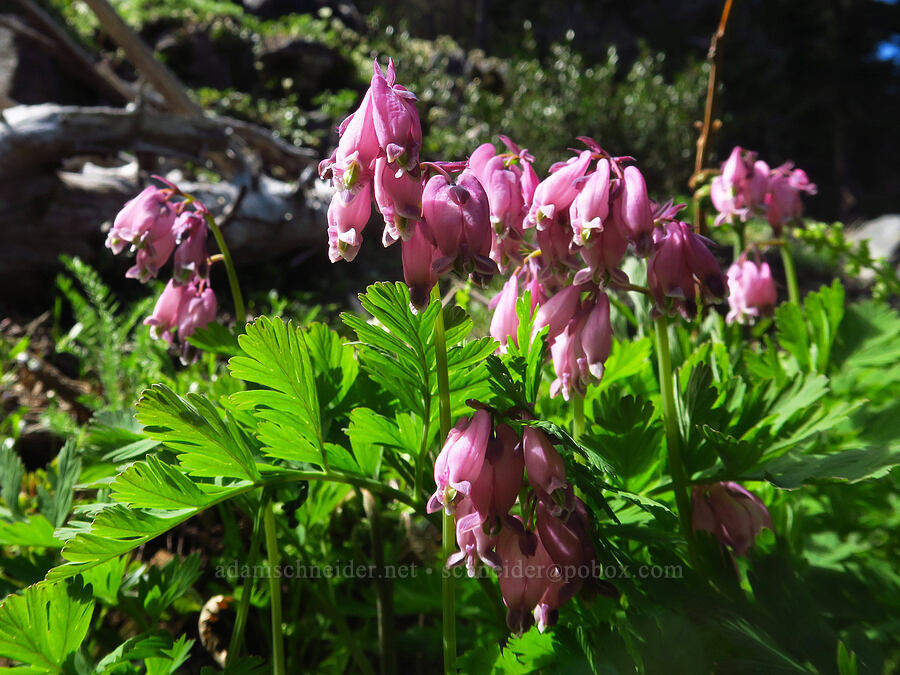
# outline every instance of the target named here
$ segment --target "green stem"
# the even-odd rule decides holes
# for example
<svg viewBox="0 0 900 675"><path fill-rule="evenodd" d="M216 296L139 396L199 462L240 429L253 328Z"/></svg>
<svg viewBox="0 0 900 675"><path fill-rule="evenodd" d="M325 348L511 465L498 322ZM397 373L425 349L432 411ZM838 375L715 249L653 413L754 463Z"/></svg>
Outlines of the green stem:
<svg viewBox="0 0 900 675"><path fill-rule="evenodd" d="M278 546L276 524L271 500L267 499L263 507L263 513L268 561L272 636L272 675L285 675L284 643L282 632L282 602L280 580L280 576L275 573L280 563L280 554Z"/></svg>
<svg viewBox="0 0 900 675"><path fill-rule="evenodd" d="M239 331L243 331L243 325L246 320L246 311L236 272L230 252L228 248L221 230L210 213L206 212L205 219L216 240L219 249L222 255L228 278L236 315L237 325Z"/></svg>
<svg viewBox="0 0 900 675"><path fill-rule="evenodd" d="M440 439L442 445L450 429L450 405L449 382L443 308L440 304L434 324L435 361L438 386L440 417ZM445 673L456 673L455 580L452 574L442 568L443 638L443 645ZM455 524L453 515L445 511L442 515L442 534L443 538L442 561L446 561L456 548ZM440 303L440 295L436 284L434 298Z"/></svg>
<svg viewBox="0 0 900 675"><path fill-rule="evenodd" d="M663 414L667 443L669 469L671 476L682 533L687 543L689 558L692 563L696 563L697 558L691 522L691 506L687 491L687 478L681 453L681 435L675 409L675 382L671 362L668 335L667 321L665 316L661 316L656 322L655 338L659 370L659 382L663 408Z"/></svg>
<svg viewBox="0 0 900 675"><path fill-rule="evenodd" d="M226 657L226 669L237 658L242 648L244 634L247 622L254 581L253 575L248 575L245 579L243 584L240 601L237 610L235 622ZM251 568L255 565L258 554L263 529L262 524L262 507L256 514L249 548L247 556L247 563Z"/></svg>
<svg viewBox="0 0 900 675"><path fill-rule="evenodd" d="M735 237L736 235L734 246L734 261L737 261L738 259L744 251L746 246L745 227L745 223L739 222L734 225Z"/></svg>
<svg viewBox="0 0 900 675"><path fill-rule="evenodd" d="M577 442L583 434L585 426L584 411L584 397L577 393L574 393L572 398L573 416L573 437Z"/></svg>
<svg viewBox="0 0 900 675"><path fill-rule="evenodd" d="M800 300L796 271L792 255L789 247L789 243L786 239L781 247L781 252L787 285L788 289L789 301L794 304L799 304Z"/></svg>

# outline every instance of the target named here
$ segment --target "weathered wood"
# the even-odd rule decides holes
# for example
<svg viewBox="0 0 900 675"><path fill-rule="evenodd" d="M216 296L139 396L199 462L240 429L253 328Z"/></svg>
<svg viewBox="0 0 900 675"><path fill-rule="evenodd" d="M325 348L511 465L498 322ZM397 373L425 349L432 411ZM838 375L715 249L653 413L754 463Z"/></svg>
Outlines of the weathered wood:
<svg viewBox="0 0 900 675"><path fill-rule="evenodd" d="M294 174L315 163L316 157L312 152L289 145L261 127L248 123L217 116L202 116L190 117L140 109L88 108L44 104L35 106L16 106L3 111L0 126L0 182L25 175L33 175L59 166L64 159L81 155L116 154L122 151L141 152L215 160L220 171L233 174L243 165L239 146L244 144L262 157L266 164L279 166Z"/></svg>
<svg viewBox="0 0 900 675"><path fill-rule="evenodd" d="M77 255L92 263L113 264L103 245L105 228L125 202L142 189L146 174L139 178L138 164L122 159L124 150L140 157L146 153L171 158L187 158L201 164L214 157L224 182L200 183L178 180L179 187L201 199L217 216L234 202L242 185L247 192L223 231L238 265L269 261L274 255L285 256L325 244L325 214L331 191L318 179L300 186L261 175L251 176L244 155L253 144L237 141L233 121L215 117L189 117L148 111L42 105L13 107L2 112L0 123L0 313L5 302L49 299L60 253ZM316 162L307 150L292 148L290 152L267 139L265 129L244 125L257 147L295 175ZM109 164L120 163L117 169L85 164L85 158Z"/></svg>

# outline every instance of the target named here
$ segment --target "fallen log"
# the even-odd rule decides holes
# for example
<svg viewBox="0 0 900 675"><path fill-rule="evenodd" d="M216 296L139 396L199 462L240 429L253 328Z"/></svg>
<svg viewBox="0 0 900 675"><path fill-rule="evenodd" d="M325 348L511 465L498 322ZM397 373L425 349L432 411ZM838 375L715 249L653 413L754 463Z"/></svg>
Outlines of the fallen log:
<svg viewBox="0 0 900 675"><path fill-rule="evenodd" d="M246 193L223 231L238 265L270 261L273 251L285 256L325 244L325 214L331 190L314 177L312 152L290 146L257 126L246 124L250 141L236 136L239 132L229 120L213 116L189 117L149 111L40 105L12 107L0 113L0 300L0 305L49 297L60 254L77 255L95 264L103 253L104 229L124 203L142 188L148 177L139 167L137 158L189 160L204 167L212 161L225 180L215 183L179 181L181 188L199 197L216 216L235 202L242 186ZM253 171L275 161L293 176L304 170L305 180L290 184ZM176 165L170 161L149 168L151 174Z"/></svg>

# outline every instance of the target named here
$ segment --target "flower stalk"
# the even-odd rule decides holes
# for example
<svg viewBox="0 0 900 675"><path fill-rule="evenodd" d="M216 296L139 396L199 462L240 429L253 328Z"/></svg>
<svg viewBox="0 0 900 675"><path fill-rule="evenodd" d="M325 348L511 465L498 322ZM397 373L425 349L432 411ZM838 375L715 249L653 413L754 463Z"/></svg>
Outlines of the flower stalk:
<svg viewBox="0 0 900 675"><path fill-rule="evenodd" d="M268 562L270 572L269 577L272 639L272 675L285 675L286 671L285 667L284 646L282 627L282 604L280 576L273 573L280 563L280 554L278 546L276 524L271 499L267 499L263 507L263 514Z"/></svg>
<svg viewBox="0 0 900 675"><path fill-rule="evenodd" d="M435 360L439 399L440 439L442 445L450 431L450 407L449 382L443 308L438 287L436 284L432 293L433 301L439 302L439 306L434 325ZM444 665L445 673L456 673L455 579L452 574L442 573L443 639ZM448 514L445 509L442 513L442 560L447 560L456 550L455 520L452 514Z"/></svg>
<svg viewBox="0 0 900 675"><path fill-rule="evenodd" d="M791 252L787 241L780 246L786 281L788 291L789 301L794 304L799 304L800 298L796 270Z"/></svg>
<svg viewBox="0 0 900 675"><path fill-rule="evenodd" d="M221 230L217 224L214 217L207 211L204 214L206 222L214 236L225 266L234 305L238 330L243 331L242 325L246 319L246 311L233 260Z"/></svg>
<svg viewBox="0 0 900 675"><path fill-rule="evenodd" d="M682 455L682 440L675 408L675 380L672 368L668 336L667 318L663 315L656 320L655 338L659 372L659 382L663 408L663 418L667 442L668 462L682 534L687 542L689 559L695 565L697 561L696 549L691 522L691 506L687 490L688 483Z"/></svg>

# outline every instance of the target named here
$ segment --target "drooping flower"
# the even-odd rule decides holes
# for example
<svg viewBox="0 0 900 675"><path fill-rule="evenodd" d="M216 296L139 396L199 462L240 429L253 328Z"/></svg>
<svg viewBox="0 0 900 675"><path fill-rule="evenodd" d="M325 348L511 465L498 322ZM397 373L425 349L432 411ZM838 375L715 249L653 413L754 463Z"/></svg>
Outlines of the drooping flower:
<svg viewBox="0 0 900 675"><path fill-rule="evenodd" d="M455 513L456 525L456 535L459 551L451 555L445 563L448 568L465 563L469 577L474 577L479 561L498 571L502 568L502 562L495 550L497 542L497 536L486 533L480 521L472 527L472 514L476 514L474 505L471 499L465 497L457 505Z"/></svg>
<svg viewBox="0 0 900 675"><path fill-rule="evenodd" d="M719 213L715 221L716 226L726 222L733 222L735 215L743 222L762 206L768 180L769 169L765 162L757 161L755 153L736 146L722 167L721 174L715 177L710 186L710 196L714 206Z"/></svg>
<svg viewBox="0 0 900 675"><path fill-rule="evenodd" d="M566 477L565 464L560 454L554 447L543 431L535 428L526 426L523 431L523 448L525 467L528 481L540 499L551 500L558 490L567 491L569 487Z"/></svg>
<svg viewBox="0 0 900 675"><path fill-rule="evenodd" d="M514 516L504 527L498 537L497 552L502 562L502 568L498 574L498 579L504 603L507 607L507 625L514 634L521 635L534 624L534 611L555 575L553 563L539 539L534 533L525 531L522 523L518 516Z"/></svg>
<svg viewBox="0 0 900 675"><path fill-rule="evenodd" d="M494 436L488 443L485 459L480 474L472 484L471 492L469 496L477 514L478 525L487 524L492 530L497 529L502 518L506 516L518 498L524 474L524 457L518 435L508 425L498 425Z"/></svg>
<svg viewBox="0 0 900 675"><path fill-rule="evenodd" d="M427 237L424 232L423 226L420 222L413 229L410 239L401 242L401 253L404 279L410 290L411 304L418 309L422 309L428 304L431 291L439 279L434 269L434 264L440 255L438 249Z"/></svg>
<svg viewBox="0 0 900 675"><path fill-rule="evenodd" d="M654 226L651 206L644 177L636 166L629 166L624 169L623 178L618 180L618 189L615 194L613 205L613 216L623 232L627 233L628 240L634 244L636 252L640 255L646 255L650 250L652 241L651 236Z"/></svg>
<svg viewBox="0 0 900 675"><path fill-rule="evenodd" d="M178 319L178 337L182 342L199 328L203 328L215 319L217 308L216 295L210 287L191 282L181 304Z"/></svg>
<svg viewBox="0 0 900 675"><path fill-rule="evenodd" d="M658 311L669 315L679 310L685 318L694 319L697 311L697 287L699 286L703 298L710 301L719 301L727 295L726 282L717 262L708 247L705 239L693 233L686 223L673 221L666 224L665 234L660 233L648 264L648 283Z"/></svg>
<svg viewBox="0 0 900 675"><path fill-rule="evenodd" d="M413 177L408 172L395 172L385 157L379 157L375 164L374 187L375 203L384 220L385 225L383 243L386 247L399 239L409 239L412 235L414 225L421 220L423 186L421 180Z"/></svg>
<svg viewBox="0 0 900 675"><path fill-rule="evenodd" d="M434 175L426 183L422 199L422 212L426 225L426 232L442 254L435 263L435 271L440 275L453 267L463 274L470 273L477 281L485 281L498 272L497 266L490 258L492 235L488 197L478 180L470 171L465 170L454 180L443 174Z"/></svg>
<svg viewBox="0 0 900 675"><path fill-rule="evenodd" d="M396 75L393 60L390 58L386 77L376 59L373 68L374 72L371 85L374 127L378 143L385 154L388 162L396 165L403 170L413 172L418 165L420 148L422 143L421 123L414 104L416 96L404 87L395 83Z"/></svg>
<svg viewBox="0 0 900 675"><path fill-rule="evenodd" d="M332 263L342 259L349 262L355 258L362 244L362 233L371 215L371 183L367 183L358 194L352 196L349 202L345 201L340 192L334 194L327 212L329 249L329 257Z"/></svg>
<svg viewBox="0 0 900 675"><path fill-rule="evenodd" d="M735 482L723 482L712 484L695 486L692 491L692 503L693 507L692 524L694 532L702 530L712 533L720 543L733 549L736 555L745 555L759 533L765 527L773 530L771 517L765 505L754 495Z"/></svg>
<svg viewBox="0 0 900 675"><path fill-rule="evenodd" d="M725 321L744 323L750 318L771 313L777 301L777 293L770 266L765 262L758 264L749 260L744 255L730 266L727 272L727 280L729 291L729 300L730 310Z"/></svg>
<svg viewBox="0 0 900 675"><path fill-rule="evenodd" d="M116 254L120 253L129 245L139 249L146 240L160 240L166 231L171 232L176 216L176 207L169 200L169 194L152 185L147 187L138 195L126 203L115 219L106 241L106 246Z"/></svg>
<svg viewBox="0 0 900 675"><path fill-rule="evenodd" d="M442 450L436 459L434 473L436 490L428 502L427 510L430 514L443 508L448 514L453 512L455 503L465 496L470 495L473 481L479 477L484 461L492 424L489 413L484 410L477 410L471 418L461 418L454 428L450 430Z"/></svg>
<svg viewBox="0 0 900 675"><path fill-rule="evenodd" d="M552 221L558 221L560 217L567 219L569 209L578 192L578 186L577 181L584 176L591 160L592 154L591 150L584 150L577 156L556 166L556 170L536 186L530 208L525 221L526 227L536 226L540 229L545 229Z"/></svg>
<svg viewBox="0 0 900 675"><path fill-rule="evenodd" d="M578 188L578 192L570 208L570 220L573 233L573 241L577 246L591 245L596 232L603 232L606 226L610 208L610 162L605 158L598 160L596 168Z"/></svg>
<svg viewBox="0 0 900 675"><path fill-rule="evenodd" d="M789 162L771 171L769 178L768 191L766 195L767 215L768 221L777 235L781 232L781 227L801 217L803 208L800 194L804 192L811 195L816 194L817 189L816 185L810 182L806 173L800 169L793 169L793 164Z"/></svg>
<svg viewBox="0 0 900 675"><path fill-rule="evenodd" d="M207 236L207 226L203 215L198 212L184 211L177 219L173 228L176 235L177 246L173 258L173 278L176 284L185 284L198 277L204 278L208 276L208 261L206 248Z"/></svg>
<svg viewBox="0 0 900 675"><path fill-rule="evenodd" d="M176 286L173 280L170 280L158 299L151 316L145 319L143 323L150 326L150 334L155 339L163 338L167 342L171 344L173 340L173 332L178 326L183 302L187 294L187 286L183 285Z"/></svg>

